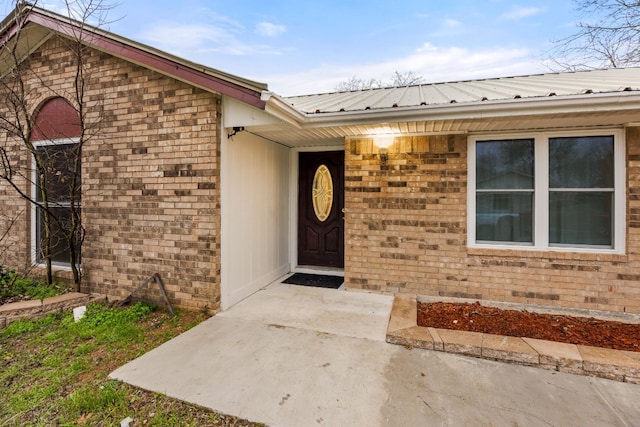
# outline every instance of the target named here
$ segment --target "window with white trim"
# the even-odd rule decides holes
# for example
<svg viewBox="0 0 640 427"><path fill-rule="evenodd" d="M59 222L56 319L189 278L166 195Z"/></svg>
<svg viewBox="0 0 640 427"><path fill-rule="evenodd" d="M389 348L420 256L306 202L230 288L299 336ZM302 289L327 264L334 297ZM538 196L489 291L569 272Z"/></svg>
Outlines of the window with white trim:
<svg viewBox="0 0 640 427"><path fill-rule="evenodd" d="M625 228L625 161L623 132L618 130L575 133L543 133L470 137L469 141L468 212L468 228L469 246L490 247L511 247L518 246L536 249L600 251L624 252Z"/></svg>

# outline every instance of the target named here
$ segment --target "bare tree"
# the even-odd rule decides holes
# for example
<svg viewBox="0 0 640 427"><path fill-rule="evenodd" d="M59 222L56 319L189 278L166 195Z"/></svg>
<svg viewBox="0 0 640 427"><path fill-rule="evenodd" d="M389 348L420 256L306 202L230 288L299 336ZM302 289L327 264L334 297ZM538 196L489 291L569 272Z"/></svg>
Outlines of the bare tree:
<svg viewBox="0 0 640 427"><path fill-rule="evenodd" d="M12 23L15 29L13 37L0 47L0 164L0 179L37 210L38 225L41 229L38 261L44 263L47 284L52 284L54 279L52 269L53 259L63 253L71 269L75 288L79 291L81 280L81 249L85 233L81 218L81 171L82 147L99 133L102 115L102 102L87 96L87 90L91 83L91 60L94 54L87 44L90 39L89 23L93 26L105 23L106 14L113 6L105 3L101 0L65 0L67 18L73 29L72 34L60 38L69 52L70 64L73 70L72 84L61 85L38 73L25 51L30 51L28 35L25 30L29 14L37 5L16 0ZM77 115L72 143L59 145L54 141L49 141L48 147L35 144L33 138L36 133L45 134L38 126L37 114L40 106L35 104L43 91L49 92L50 98L63 98L73 109ZM32 160L24 162L24 153Z"/></svg>
<svg viewBox="0 0 640 427"><path fill-rule="evenodd" d="M4 213L0 213L0 259L7 253L16 249L13 246L9 241L9 236L13 228L16 224L19 219L24 215L24 209L20 209L15 213L11 215L8 215ZM3 266L0 262L0 268Z"/></svg>
<svg viewBox="0 0 640 427"><path fill-rule="evenodd" d="M574 70L600 68L614 68L640 64L640 2L627 0L575 0L576 9L580 15L580 19L577 24L577 32L567 37L556 41L555 45L549 53L552 63L552 68L563 70Z"/></svg>
<svg viewBox="0 0 640 427"><path fill-rule="evenodd" d="M392 75L391 80L389 86L396 87L408 86L413 85L419 84L424 82L423 76L417 75L414 71L409 71L402 73L396 70Z"/></svg>
<svg viewBox="0 0 640 427"><path fill-rule="evenodd" d="M383 86L383 83L379 80L373 79L364 79L357 77L355 75L344 81L339 82L334 88L337 91L345 91L364 90L368 89L379 88Z"/></svg>
<svg viewBox="0 0 640 427"><path fill-rule="evenodd" d="M365 79L354 76L351 77L347 80L339 82L334 88L337 91L347 91L364 90L388 87L398 87L419 84L423 82L423 77L418 75L411 71L402 73L396 70L392 75L389 81L386 82L378 79Z"/></svg>

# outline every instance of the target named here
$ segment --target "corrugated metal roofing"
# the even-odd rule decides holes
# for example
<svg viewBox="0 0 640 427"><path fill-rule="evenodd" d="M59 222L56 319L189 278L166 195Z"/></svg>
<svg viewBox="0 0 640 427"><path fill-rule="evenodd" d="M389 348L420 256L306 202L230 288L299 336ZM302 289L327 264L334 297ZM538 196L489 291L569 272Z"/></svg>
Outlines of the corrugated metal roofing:
<svg viewBox="0 0 640 427"><path fill-rule="evenodd" d="M398 107L410 107L513 99L615 92L640 90L640 68L619 68L615 69L557 73L463 81L415 85L411 86L363 90L288 97L283 98L285 102L289 103L296 109L307 114L337 112L343 111L347 112L384 109Z"/></svg>

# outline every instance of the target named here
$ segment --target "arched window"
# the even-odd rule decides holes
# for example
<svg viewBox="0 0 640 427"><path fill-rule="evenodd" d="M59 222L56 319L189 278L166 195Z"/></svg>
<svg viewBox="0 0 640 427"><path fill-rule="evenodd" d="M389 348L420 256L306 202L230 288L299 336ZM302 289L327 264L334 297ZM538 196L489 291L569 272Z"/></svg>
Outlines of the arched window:
<svg viewBox="0 0 640 427"><path fill-rule="evenodd" d="M80 241L81 185L80 139L81 129L78 113L71 104L63 98L52 98L41 105L36 113L31 138L34 147L33 198L36 203L33 210L32 243L34 262L43 263L49 252L49 256L55 264L69 265L72 245L75 249L75 263L80 263L79 246ZM45 239L47 226L44 213L49 213L50 244L48 252Z"/></svg>

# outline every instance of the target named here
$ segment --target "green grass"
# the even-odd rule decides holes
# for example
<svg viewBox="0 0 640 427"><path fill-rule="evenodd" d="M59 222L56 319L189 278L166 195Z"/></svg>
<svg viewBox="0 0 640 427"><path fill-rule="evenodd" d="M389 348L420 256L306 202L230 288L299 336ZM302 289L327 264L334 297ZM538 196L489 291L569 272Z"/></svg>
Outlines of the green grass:
<svg viewBox="0 0 640 427"><path fill-rule="evenodd" d="M13 270L7 269L0 264L0 301L6 298L18 296L25 296L33 299L40 300L61 294L67 291L66 285L56 284L48 286L44 282L28 278L22 277Z"/></svg>
<svg viewBox="0 0 640 427"><path fill-rule="evenodd" d="M108 378L108 374L118 367L204 320L204 315L188 312L180 313L174 317L163 311L155 311L152 306L138 303L125 309L110 308L103 304L90 304L83 320L75 322L70 312L53 314L33 321L25 320L14 322L0 332L0 426L69 426L82 425L119 426L121 420L130 417L134 419L133 425L158 426L256 426L249 422L220 414L160 395L145 391Z"/></svg>

